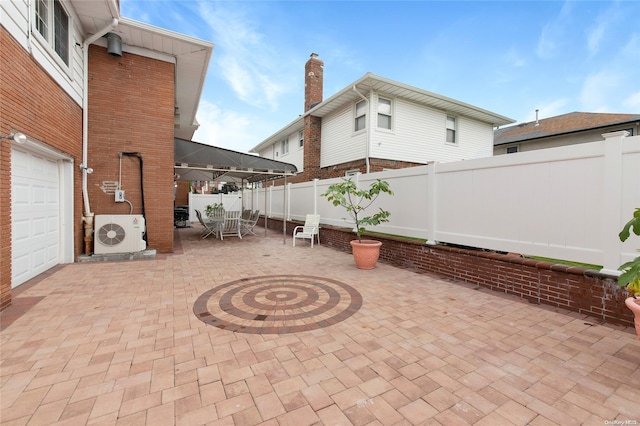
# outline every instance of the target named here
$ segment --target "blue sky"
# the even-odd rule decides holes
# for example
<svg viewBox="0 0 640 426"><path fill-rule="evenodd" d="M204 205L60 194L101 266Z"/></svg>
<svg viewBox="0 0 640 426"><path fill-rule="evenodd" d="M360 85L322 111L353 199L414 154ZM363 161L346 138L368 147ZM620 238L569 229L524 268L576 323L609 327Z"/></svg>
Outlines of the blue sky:
<svg viewBox="0 0 640 426"><path fill-rule="evenodd" d="M511 118L519 122L534 120L537 107L541 118L577 111L640 114L640 1L622 1L297 1L121 0L122 16L215 43L197 117L201 125L192 140L246 152L298 117L303 111L304 65L313 51L324 61L324 99L328 98L368 72L465 102Z"/></svg>

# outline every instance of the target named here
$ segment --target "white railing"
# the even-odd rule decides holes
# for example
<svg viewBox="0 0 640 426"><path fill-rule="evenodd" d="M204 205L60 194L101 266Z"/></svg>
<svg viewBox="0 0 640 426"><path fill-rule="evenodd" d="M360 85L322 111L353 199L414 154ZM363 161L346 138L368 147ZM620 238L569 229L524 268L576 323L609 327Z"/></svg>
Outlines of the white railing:
<svg viewBox="0 0 640 426"><path fill-rule="evenodd" d="M383 195L372 208L382 208L391 212L390 222L371 229L378 232L422 238L432 242L440 242L582 262L604 266L603 271L612 273L622 263L635 258L640 241L630 238L625 244L619 241L618 234L640 202L640 136L626 137L625 131L606 134L604 141L449 163L433 163L426 166L354 176L360 187L366 187L377 178L386 180L395 194L391 197ZM269 217L303 220L307 213L321 214L321 223L340 226L352 226L344 219L346 212L330 204L321 194L341 179L329 179L253 190L252 200Z"/></svg>

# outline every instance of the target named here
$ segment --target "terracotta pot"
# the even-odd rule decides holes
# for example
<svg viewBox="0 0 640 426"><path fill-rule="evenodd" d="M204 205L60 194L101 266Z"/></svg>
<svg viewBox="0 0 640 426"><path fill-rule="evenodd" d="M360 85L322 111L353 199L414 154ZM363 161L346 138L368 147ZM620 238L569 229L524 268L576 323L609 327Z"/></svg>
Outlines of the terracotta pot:
<svg viewBox="0 0 640 426"><path fill-rule="evenodd" d="M633 312L635 319L634 317L635 328L638 335L638 339L640 340L640 298L636 299L632 297L625 298L625 305Z"/></svg>
<svg viewBox="0 0 640 426"><path fill-rule="evenodd" d="M352 240L350 243L352 247L352 251L356 265L360 269L374 269L379 256L380 250L382 243L379 241L362 239L361 243L359 240Z"/></svg>

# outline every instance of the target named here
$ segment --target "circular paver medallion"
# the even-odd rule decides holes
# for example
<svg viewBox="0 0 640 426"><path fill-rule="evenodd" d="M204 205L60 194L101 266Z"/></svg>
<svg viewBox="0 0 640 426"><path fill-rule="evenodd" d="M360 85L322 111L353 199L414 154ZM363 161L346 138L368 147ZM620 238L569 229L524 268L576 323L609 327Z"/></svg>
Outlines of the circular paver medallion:
<svg viewBox="0 0 640 426"><path fill-rule="evenodd" d="M228 331L256 334L280 334L306 331L326 327L342 321L357 312L362 304L362 297L355 289L348 285L335 280L320 277L293 275L276 275L241 279L217 286L200 295L194 305L193 310L196 316L205 323Z"/></svg>

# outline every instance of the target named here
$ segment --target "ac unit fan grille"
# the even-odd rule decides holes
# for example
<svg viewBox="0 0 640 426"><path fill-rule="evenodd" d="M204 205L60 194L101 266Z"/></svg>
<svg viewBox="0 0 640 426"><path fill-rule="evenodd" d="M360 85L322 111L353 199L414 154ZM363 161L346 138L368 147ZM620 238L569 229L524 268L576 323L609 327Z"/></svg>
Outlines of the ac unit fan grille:
<svg viewBox="0 0 640 426"><path fill-rule="evenodd" d="M115 223L110 223L102 226L98 231L98 240L103 244L107 246L114 246L121 243L124 239L126 235L125 231L123 227Z"/></svg>

